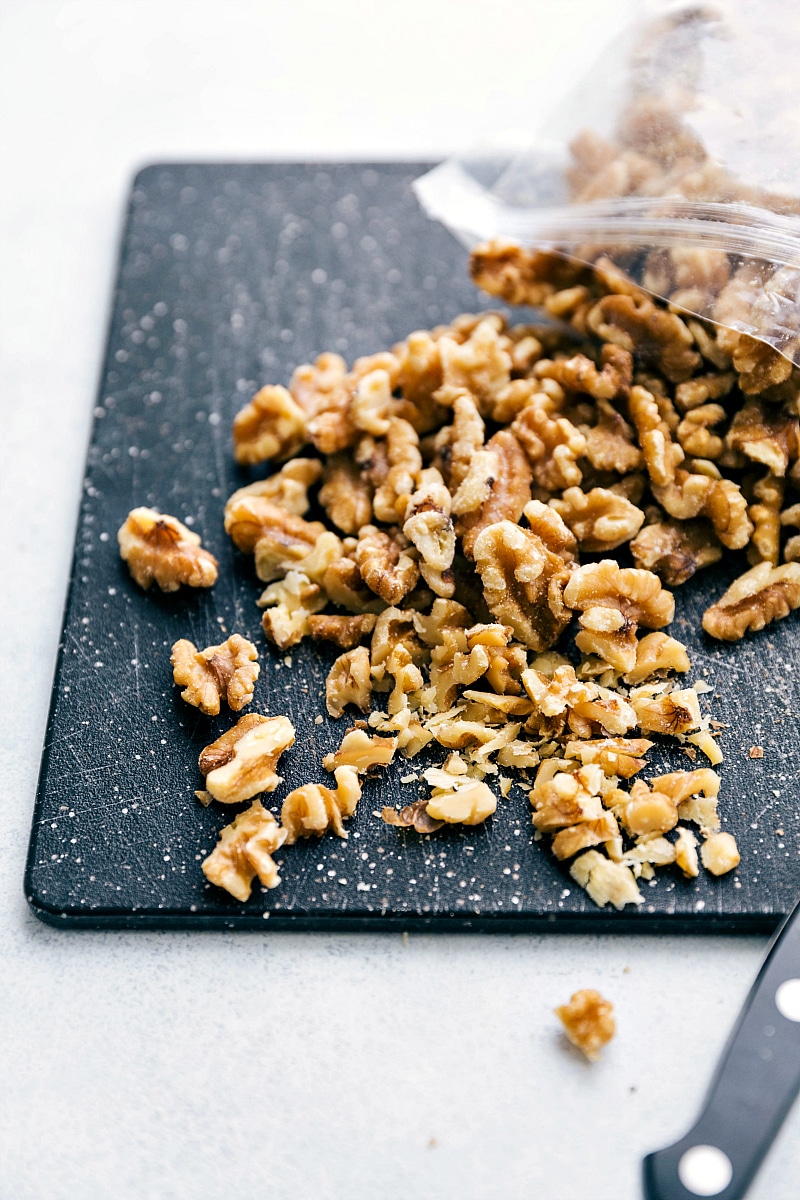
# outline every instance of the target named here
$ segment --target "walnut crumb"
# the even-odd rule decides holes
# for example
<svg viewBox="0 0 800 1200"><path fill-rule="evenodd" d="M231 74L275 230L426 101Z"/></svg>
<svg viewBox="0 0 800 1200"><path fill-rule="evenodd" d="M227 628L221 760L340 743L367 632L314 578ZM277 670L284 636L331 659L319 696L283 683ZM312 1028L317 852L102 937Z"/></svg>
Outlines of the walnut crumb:
<svg viewBox="0 0 800 1200"><path fill-rule="evenodd" d="M594 989L583 989L573 994L568 1004L557 1007L554 1011L561 1021L567 1038L592 1061L596 1060L602 1047L614 1037L616 1029L612 1004Z"/></svg>
<svg viewBox="0 0 800 1200"><path fill-rule="evenodd" d="M750 759L756 760L764 758L764 752L763 747L756 745L750 746L749 755Z"/></svg>

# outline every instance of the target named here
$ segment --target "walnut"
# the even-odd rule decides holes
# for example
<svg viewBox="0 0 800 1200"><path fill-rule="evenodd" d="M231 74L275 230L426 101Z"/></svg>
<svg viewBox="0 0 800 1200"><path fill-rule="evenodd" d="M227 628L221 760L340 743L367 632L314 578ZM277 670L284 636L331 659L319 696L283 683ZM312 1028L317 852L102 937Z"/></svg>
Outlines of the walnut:
<svg viewBox="0 0 800 1200"><path fill-rule="evenodd" d="M633 361L629 352L615 345L602 346L601 357L602 369L598 370L596 364L582 353L572 357L554 360L546 359L538 362L533 370L534 377L555 379L566 391L585 393L597 400L608 401L628 395L633 377Z"/></svg>
<svg viewBox="0 0 800 1200"><path fill-rule="evenodd" d="M592 764L575 769L575 764L556 759L547 759L540 766L529 799L535 810L532 819L535 828L542 832L549 833L568 828L580 823L601 821L605 813L600 796L604 773L599 766Z"/></svg>
<svg viewBox="0 0 800 1200"><path fill-rule="evenodd" d="M785 481L769 473L755 484L753 490L755 502L749 505L747 510L748 516L753 526L753 531L748 549L748 559L752 565L766 561L777 567L780 556L781 512L785 487Z"/></svg>
<svg viewBox="0 0 800 1200"><path fill-rule="evenodd" d="M640 470L644 461L642 453L635 443L633 429L608 400L597 400L595 408L596 423L592 426L580 424L579 431L585 439L585 456L595 469L601 471L613 471L623 474Z"/></svg>
<svg viewBox="0 0 800 1200"><path fill-rule="evenodd" d="M343 765L335 768L334 775L337 785L335 791L321 784L307 784L290 792L282 803L281 822L287 833L286 843L291 846L300 838L319 837L330 831L346 841L348 835L343 826L343 818L353 816L362 791L357 771L351 766Z"/></svg>
<svg viewBox="0 0 800 1200"><path fill-rule="evenodd" d="M523 304L539 307L548 297L561 290L582 283L590 278L590 272L584 267L550 252L524 250L517 244L499 239L479 246L471 253L470 272L474 283L491 295L500 297L511 304Z"/></svg>
<svg viewBox="0 0 800 1200"><path fill-rule="evenodd" d="M652 571L670 586L677 586L685 582L698 570L720 560L723 552L710 523L703 520L679 521L669 519L644 526L630 544L630 549L637 567Z"/></svg>
<svg viewBox="0 0 800 1200"><path fill-rule="evenodd" d="M564 592L564 600L568 607L584 612L596 606L618 609L627 619L651 629L659 628L670 623L674 616L674 598L671 593L663 589L658 578L650 572L632 568L621 568L614 560L603 560L598 563L585 564L573 572Z"/></svg>
<svg viewBox="0 0 800 1200"><path fill-rule="evenodd" d="M735 839L729 832L717 832L711 834L705 841L700 850L700 857L704 866L711 874L718 876L733 870L740 862L740 856Z"/></svg>
<svg viewBox="0 0 800 1200"><path fill-rule="evenodd" d="M343 406L347 403L348 394L345 384L347 373L346 363L339 355L331 353L322 353L313 364L305 364L298 367L292 376L289 389L293 398L307 416L312 416L331 407Z"/></svg>
<svg viewBox="0 0 800 1200"><path fill-rule="evenodd" d="M592 1061L597 1059L601 1048L614 1037L616 1026L612 1015L613 1006L596 991L592 989L583 989L573 994L568 1005L559 1006L554 1011L561 1020L568 1039Z"/></svg>
<svg viewBox="0 0 800 1200"><path fill-rule="evenodd" d="M721 437L711 432L712 428L722 422L726 417L726 411L721 405L710 403L691 409L679 424L677 431L678 441L687 455L713 460L720 459L726 444Z"/></svg>
<svg viewBox="0 0 800 1200"><path fill-rule="evenodd" d="M707 401L719 399L729 394L736 383L736 373L731 371L721 372L696 377L677 386L675 390L675 400L677 408L683 413L688 413L705 405Z"/></svg>
<svg viewBox="0 0 800 1200"><path fill-rule="evenodd" d="M262 620L262 627L268 639L281 649L286 649L298 643L311 632L309 621L310 615L322 609L328 601L323 590L300 571L289 571L284 579L271 584L262 594L258 602L260 607L266 607Z"/></svg>
<svg viewBox="0 0 800 1200"><path fill-rule="evenodd" d="M155 582L163 592L175 592L183 584L192 587L211 587L216 582L218 571L217 560L201 546L201 538L175 518L145 507L139 507L130 512L118 533L121 558L127 562L132 577L145 591Z"/></svg>
<svg viewBox="0 0 800 1200"><path fill-rule="evenodd" d="M690 520L704 514L715 480L706 475L692 473L680 468L675 473L674 481L664 486L653 484L652 489L655 498L668 514L682 521Z"/></svg>
<svg viewBox="0 0 800 1200"><path fill-rule="evenodd" d="M331 602L351 612L359 615L380 613L387 605L367 587L355 562L351 556L355 550L357 543L356 539L346 539L345 546L348 552L335 559L326 570L322 578L322 585Z"/></svg>
<svg viewBox="0 0 800 1200"><path fill-rule="evenodd" d="M459 637L459 631L444 630L441 645L434 647L431 653L430 680L435 693L437 710L441 712L448 710L455 701L458 687L468 686L478 680L488 669L491 659L489 651L483 645L476 645L469 649L464 639Z"/></svg>
<svg viewBox="0 0 800 1200"><path fill-rule="evenodd" d="M295 742L295 731L291 722L286 716L266 717L257 714L249 714L239 719L238 723L201 752L198 765L205 778L206 788L213 798L222 803L237 803L247 800L264 791L273 791L282 780L274 771L281 754Z"/></svg>
<svg viewBox="0 0 800 1200"><path fill-rule="evenodd" d="M225 507L224 527L238 549L245 553L254 553L258 543L263 537L271 545L275 545L275 556L279 561L282 556L291 558L291 565L309 551L325 528L321 523L305 521L302 516L276 502L277 497L264 494L262 485L273 482L269 480L239 490L230 497Z"/></svg>
<svg viewBox="0 0 800 1200"><path fill-rule="evenodd" d="M727 329L718 331L718 341L732 355L732 364L739 377L739 386L746 395L764 392L768 387L781 383L791 375L792 363L771 346L746 334Z"/></svg>
<svg viewBox="0 0 800 1200"><path fill-rule="evenodd" d="M675 639L661 632L653 632L638 641L636 649L636 661L634 666L625 676L625 683L638 684L662 671L687 672L690 667L690 660L685 646Z"/></svg>
<svg viewBox="0 0 800 1200"><path fill-rule="evenodd" d="M696 822L702 829L714 831L719 829L719 819L717 811L717 799L721 783L719 775L709 767L689 772L674 772L655 777L651 781L653 788L659 792L668 796L677 805L679 818Z"/></svg>
<svg viewBox="0 0 800 1200"><path fill-rule="evenodd" d="M538 500L531 500L525 506L523 513L531 530L542 542L549 551L563 559L565 563L571 563L576 559L577 543L575 535L555 508L545 504Z"/></svg>
<svg viewBox="0 0 800 1200"><path fill-rule="evenodd" d="M397 737L387 738L369 735L364 729L355 727L346 732L338 749L333 753L327 755L322 759L325 770L332 771L338 766L345 765L354 767L358 772L363 773L377 766L386 766L390 764L397 746Z"/></svg>
<svg viewBox="0 0 800 1200"><path fill-rule="evenodd" d="M619 609L603 606L592 606L582 613L579 619L581 628L575 638L575 644L585 655L595 655L617 671L628 672L635 667L637 652L636 623L626 617Z"/></svg>
<svg viewBox="0 0 800 1200"><path fill-rule="evenodd" d="M629 798L615 808L627 832L634 837L665 833L674 828L678 820L677 805L670 796L657 790L651 790L643 780L635 780L631 788Z"/></svg>
<svg viewBox="0 0 800 1200"><path fill-rule="evenodd" d="M561 861L571 858L581 851L610 841L619 837L619 828L612 812L606 812L594 820L586 820L576 825L562 829L554 836L551 846L554 856Z"/></svg>
<svg viewBox="0 0 800 1200"><path fill-rule="evenodd" d="M425 581L437 595L448 598L453 595L455 584L451 569L455 553L455 532L450 514L451 496L442 479L440 472L433 467L420 472L418 488L410 498L406 510L402 533L416 548L420 555L420 571Z"/></svg>
<svg viewBox="0 0 800 1200"><path fill-rule="evenodd" d="M234 456L238 464L252 465L269 460L291 458L306 442L306 425L305 414L285 388L278 386L266 386L260 390L244 408L237 413L233 423Z"/></svg>
<svg viewBox="0 0 800 1200"><path fill-rule="evenodd" d="M659 695L651 694L650 685L643 685L633 690L629 696L630 702L636 714L638 723L643 731L667 734L676 734L687 733L699 727L701 718L697 694L692 688L673 691Z"/></svg>
<svg viewBox="0 0 800 1200"><path fill-rule="evenodd" d="M343 715L346 705L353 703L364 713L370 708L371 688L369 653L365 647L360 646L339 656L333 664L326 679L326 706L330 715L337 718Z"/></svg>
<svg viewBox="0 0 800 1200"><path fill-rule="evenodd" d="M309 615L308 620L309 632L313 639L332 641L343 650L349 650L360 644L374 629L378 617L374 614L365 613L353 616L344 616L328 614Z"/></svg>
<svg viewBox="0 0 800 1200"><path fill-rule="evenodd" d="M252 552L256 541L261 534L262 522L253 516L248 506L251 499L260 499L301 517L307 512L309 505L308 489L318 480L322 472L322 465L317 459L297 458L285 464L279 471L268 478L239 489L230 496L225 507L225 527L237 546L247 552ZM248 528L234 528L241 523Z"/></svg>
<svg viewBox="0 0 800 1200"><path fill-rule="evenodd" d="M388 604L393 605L411 592L420 576L416 561L405 552L405 541L400 534L393 536L368 524L360 530L358 542L354 552L355 561L365 584Z"/></svg>
<svg viewBox="0 0 800 1200"><path fill-rule="evenodd" d="M800 451L800 423L796 412L791 412L788 407L776 407L756 398L748 401L735 415L725 441L729 448L741 451L747 458L765 465L774 476L782 477L786 474L790 461L797 458Z"/></svg>
<svg viewBox="0 0 800 1200"><path fill-rule="evenodd" d="M694 348L693 337L683 320L675 314L666 312L655 305L652 301L641 294L637 296L625 295L611 295L600 298L587 315L587 327L605 342L611 342L630 352L646 367L655 367L671 382L678 383L688 379L700 364L700 357Z"/></svg>
<svg viewBox="0 0 800 1200"><path fill-rule="evenodd" d="M574 861L570 870L570 874L580 886L584 888L595 903L601 907L609 903L619 910L629 903L640 904L644 902L631 870L623 864L611 861L596 850L589 850Z"/></svg>
<svg viewBox="0 0 800 1200"><path fill-rule="evenodd" d="M473 397L483 415L490 413L495 398L509 385L512 361L505 347L501 332L505 321L496 314L479 321L467 339L460 343L449 336L443 336L439 342L443 379L442 387L435 393L435 399L442 404L451 403L461 391L467 390Z"/></svg>
<svg viewBox="0 0 800 1200"><path fill-rule="evenodd" d="M607 776L617 775L627 779L641 771L645 765L644 756L652 746L652 742L645 739L606 738L597 740L569 741L564 750L566 757L579 759L583 765L598 764Z"/></svg>
<svg viewBox="0 0 800 1200"><path fill-rule="evenodd" d="M171 659L175 684L183 687L182 699L209 715L219 715L220 703L223 697L232 711L239 711L253 700L254 686L260 670L257 660L257 650L251 642L237 634L233 634L224 643L199 651L191 641L182 638L173 645Z"/></svg>
<svg viewBox="0 0 800 1200"><path fill-rule="evenodd" d="M512 628L516 637L527 646L539 651L550 648L570 620L570 613L563 600L563 589L570 573L561 557L552 553L536 535L505 519L483 530L474 543L473 551L477 570L482 579L487 606L496 618Z"/></svg>
<svg viewBox="0 0 800 1200"><path fill-rule="evenodd" d="M587 443L583 433L567 418L559 415L560 402L544 391L533 395L530 402L518 415L511 426L511 431L523 448L531 465L535 483L544 490L555 491L580 484L583 475L577 461L586 453Z"/></svg>
<svg viewBox="0 0 800 1200"><path fill-rule="evenodd" d="M381 812L381 818L388 825L408 828L412 826L418 833L427 834L435 832L442 828L445 822L441 820L435 820L429 816L427 809L429 801L426 797L402 808L399 811L389 807L384 807Z"/></svg>
<svg viewBox="0 0 800 1200"><path fill-rule="evenodd" d="M248 809L238 814L235 820L221 830L218 843L210 855L201 863L201 868L209 882L226 890L242 903L250 898L253 879L257 876L263 886L271 889L277 887L281 882L276 865L271 856L286 841L286 831L280 827L271 813L264 809L260 801L256 800Z"/></svg>
<svg viewBox="0 0 800 1200"><path fill-rule="evenodd" d="M588 552L604 552L615 548L630 540L638 533L644 521L644 513L625 498L603 488L597 487L586 493L577 488L569 488L564 491L561 500L550 500L550 505L556 510L575 536L581 549Z"/></svg>
<svg viewBox="0 0 800 1200"><path fill-rule="evenodd" d="M384 437L389 429L389 418L394 412L396 405L392 395L392 381L387 370L377 369L363 376L358 382L353 392L349 407L349 415L356 428L378 437Z"/></svg>
<svg viewBox="0 0 800 1200"><path fill-rule="evenodd" d="M699 875L698 856L696 848L697 840L693 832L684 826L678 826L676 830L678 835L676 840L673 844L674 848L675 862L687 878L695 878Z"/></svg>
<svg viewBox="0 0 800 1200"><path fill-rule="evenodd" d="M333 524L347 534L355 534L361 526L368 524L372 516L373 487L348 455L340 453L331 457L325 467L323 484L319 494L319 500Z"/></svg>
<svg viewBox="0 0 800 1200"><path fill-rule="evenodd" d="M788 538L783 549L783 557L785 562L800 562L800 534ZM780 526L786 526L800 528L800 503L787 507L780 515Z"/></svg>
<svg viewBox="0 0 800 1200"><path fill-rule="evenodd" d="M711 636L721 640L738 641L746 632L760 630L773 620L781 619L800 606L800 563L790 562L774 568L770 562L761 562L735 580L722 597L705 612L702 621L703 629Z"/></svg>
<svg viewBox="0 0 800 1200"><path fill-rule="evenodd" d="M657 398L645 388L637 385L631 389L629 401L629 415L636 428L648 474L653 484L664 487L674 481L677 468L684 458L684 452L680 445L672 441L671 431L667 422L663 419Z"/></svg>
<svg viewBox="0 0 800 1200"><path fill-rule="evenodd" d="M387 690L390 685L385 679L390 658L395 649L401 646L408 652L409 660L419 663L427 660L428 654L417 637L416 627L418 619L422 628L427 623L425 618L409 610L402 610L393 607L387 609L378 617L372 637L370 653L372 677L378 690ZM437 606L446 603L438 600L433 607L434 613L442 612L440 607L437 611Z"/></svg>
<svg viewBox="0 0 800 1200"><path fill-rule="evenodd" d="M377 486L373 500L374 515L380 522L394 523L403 518L410 498L416 489L422 465L418 435L408 421L398 417L390 417L385 441L388 467L384 481Z"/></svg>
<svg viewBox="0 0 800 1200"><path fill-rule="evenodd" d="M453 424L444 428L437 437L437 448L441 472L451 492L455 493L469 471L474 456L484 445L484 423L472 397L467 393L463 393L454 399L453 408Z"/></svg>
<svg viewBox="0 0 800 1200"><path fill-rule="evenodd" d="M427 805L428 817L450 824L456 823L473 826L482 823L495 812L497 804L496 796L485 782L464 777L452 776L452 786L448 788L434 787Z"/></svg>
<svg viewBox="0 0 800 1200"><path fill-rule="evenodd" d="M484 449L474 456L473 463L452 501L452 512L457 515L456 532L461 538L464 552L469 558L473 557L475 542L482 530L501 521L518 522L530 497L531 472L525 455L513 433L506 430L495 433ZM476 466L478 475L473 481L473 470Z"/></svg>

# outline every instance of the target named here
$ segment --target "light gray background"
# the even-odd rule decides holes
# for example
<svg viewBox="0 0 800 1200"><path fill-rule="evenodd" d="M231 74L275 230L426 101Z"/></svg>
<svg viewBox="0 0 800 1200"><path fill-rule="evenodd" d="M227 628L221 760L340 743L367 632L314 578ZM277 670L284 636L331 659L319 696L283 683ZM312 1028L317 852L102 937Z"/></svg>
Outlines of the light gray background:
<svg viewBox="0 0 800 1200"><path fill-rule="evenodd" d="M714 1063L759 964L765 940L724 938L173 935L58 932L35 922L22 897L22 873L124 198L134 167L155 159L440 155L523 122L566 90L625 8L614 0L259 0L2 0L0 38L2 435L0 812L0 1197L4 1200L201 1200L232 1195L403 1200L636 1200L641 1155L681 1135L695 1114ZM552 1007L587 985L614 1001L619 1033L599 1064L588 1065L561 1040ZM800 1187L800 1108L795 1108L752 1190L752 1200L789 1200Z"/></svg>

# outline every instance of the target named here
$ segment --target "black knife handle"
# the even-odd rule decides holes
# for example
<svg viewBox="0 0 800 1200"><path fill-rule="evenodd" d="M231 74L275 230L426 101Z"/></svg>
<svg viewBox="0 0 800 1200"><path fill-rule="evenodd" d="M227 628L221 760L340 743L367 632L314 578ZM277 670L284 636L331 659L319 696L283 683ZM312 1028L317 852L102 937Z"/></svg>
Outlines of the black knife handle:
<svg viewBox="0 0 800 1200"><path fill-rule="evenodd" d="M645 1200L692 1200L713 1195L718 1200L741 1200L800 1088L800 908L797 904L775 936L726 1047L697 1123L685 1137L670 1147L646 1156L643 1165Z"/></svg>

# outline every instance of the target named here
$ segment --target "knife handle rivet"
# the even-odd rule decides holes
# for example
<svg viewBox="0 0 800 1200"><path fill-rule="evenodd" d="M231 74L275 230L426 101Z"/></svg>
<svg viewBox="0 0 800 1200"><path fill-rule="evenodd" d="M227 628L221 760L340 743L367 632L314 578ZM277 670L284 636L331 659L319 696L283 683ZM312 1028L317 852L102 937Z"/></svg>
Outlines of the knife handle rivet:
<svg viewBox="0 0 800 1200"><path fill-rule="evenodd" d="M775 1003L778 1010L786 1019L795 1022L800 1022L800 978L793 978L783 982L778 988L775 995Z"/></svg>
<svg viewBox="0 0 800 1200"><path fill-rule="evenodd" d="M730 1182L733 1174L733 1169L729 1158L720 1148L710 1145L697 1145L685 1151L678 1164L678 1175L685 1189L695 1195L704 1197L715 1196L724 1191Z"/></svg>

